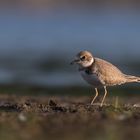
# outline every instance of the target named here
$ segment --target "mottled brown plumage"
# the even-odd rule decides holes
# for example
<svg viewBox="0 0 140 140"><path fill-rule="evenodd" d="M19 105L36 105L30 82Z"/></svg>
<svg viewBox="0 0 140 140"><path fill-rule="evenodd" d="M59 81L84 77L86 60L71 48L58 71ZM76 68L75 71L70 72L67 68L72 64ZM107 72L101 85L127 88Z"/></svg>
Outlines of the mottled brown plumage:
<svg viewBox="0 0 140 140"><path fill-rule="evenodd" d="M96 74L99 78L103 85L108 86L119 85L126 82L126 79L124 74L116 67L110 63L104 60L98 58L94 58L94 63L90 66L87 68L85 68L89 70L91 74L96 73Z"/></svg>

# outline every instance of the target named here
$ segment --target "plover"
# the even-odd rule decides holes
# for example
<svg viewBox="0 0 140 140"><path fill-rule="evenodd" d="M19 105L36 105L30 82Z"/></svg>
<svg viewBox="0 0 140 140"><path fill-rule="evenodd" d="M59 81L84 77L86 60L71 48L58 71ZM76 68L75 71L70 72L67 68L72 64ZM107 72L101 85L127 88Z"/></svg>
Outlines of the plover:
<svg viewBox="0 0 140 140"><path fill-rule="evenodd" d="M90 52L86 51L82 51L77 54L75 59L70 63L73 64L77 64L79 67L79 71L81 74L84 80L85 80L91 85L95 88L96 93L91 103L92 104L93 104L98 95L98 88L103 87L104 87L104 95L100 105L102 108L106 95L107 95L107 91L106 87L108 86L112 86L119 85L132 82L140 82L140 77L133 76L129 75L127 75L121 72L117 67L112 64L111 63L99 58L94 57Z"/></svg>

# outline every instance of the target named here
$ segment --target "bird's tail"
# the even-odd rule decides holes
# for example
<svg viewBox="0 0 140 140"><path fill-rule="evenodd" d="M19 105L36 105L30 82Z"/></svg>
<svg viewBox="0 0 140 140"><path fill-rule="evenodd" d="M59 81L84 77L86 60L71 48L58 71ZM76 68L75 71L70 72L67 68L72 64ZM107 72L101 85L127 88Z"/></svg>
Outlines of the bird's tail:
<svg viewBox="0 0 140 140"><path fill-rule="evenodd" d="M140 77L133 76L129 75L125 75L126 81L126 82L130 83L131 82L140 82Z"/></svg>

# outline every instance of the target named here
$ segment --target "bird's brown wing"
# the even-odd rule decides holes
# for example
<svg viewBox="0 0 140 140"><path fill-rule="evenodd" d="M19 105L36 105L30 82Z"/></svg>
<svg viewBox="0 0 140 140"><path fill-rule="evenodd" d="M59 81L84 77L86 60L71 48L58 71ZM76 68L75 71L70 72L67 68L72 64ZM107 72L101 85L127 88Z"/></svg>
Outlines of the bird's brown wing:
<svg viewBox="0 0 140 140"><path fill-rule="evenodd" d="M109 86L118 85L126 82L126 79L124 75L117 67L106 61L98 58L95 58L95 63L93 65L93 71L96 72L96 73L99 77L103 84Z"/></svg>

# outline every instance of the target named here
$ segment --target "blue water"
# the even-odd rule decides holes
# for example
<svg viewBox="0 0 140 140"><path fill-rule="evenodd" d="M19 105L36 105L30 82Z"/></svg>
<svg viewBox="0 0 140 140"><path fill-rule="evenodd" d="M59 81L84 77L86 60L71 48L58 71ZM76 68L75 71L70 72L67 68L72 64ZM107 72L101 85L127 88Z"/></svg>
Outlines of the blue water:
<svg viewBox="0 0 140 140"><path fill-rule="evenodd" d="M84 85L84 81L81 81L80 77L76 71L76 68L71 67L68 65L71 60L78 51L83 50L88 50L92 51L94 55L108 60L118 65L122 69L126 72L134 74L140 75L140 72L138 71L130 65L134 63L136 68L140 71L140 12L133 9L110 9L106 8L102 9L91 9L93 8L85 9L87 8L81 9L60 8L53 10L43 10L33 11L30 13L23 10L16 9L5 9L1 10L0 15L0 84L10 84L17 83L33 85L47 86L51 86L55 85L59 86L70 85ZM40 69L39 65L45 62L47 69L45 70ZM54 66L49 65L51 62ZM57 65L57 63L61 63Z"/></svg>

